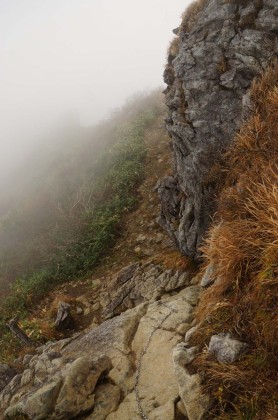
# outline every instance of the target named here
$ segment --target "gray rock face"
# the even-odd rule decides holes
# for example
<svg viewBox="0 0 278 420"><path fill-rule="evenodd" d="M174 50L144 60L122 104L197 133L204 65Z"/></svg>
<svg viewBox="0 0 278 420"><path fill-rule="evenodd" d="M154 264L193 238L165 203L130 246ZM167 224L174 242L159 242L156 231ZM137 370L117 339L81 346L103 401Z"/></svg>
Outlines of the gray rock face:
<svg viewBox="0 0 278 420"><path fill-rule="evenodd" d="M197 250L207 229L214 207L214 197L217 180L207 177L210 171L230 144L242 121L242 115L246 116L250 110L250 102L247 93L252 81L269 63L278 54L278 2L270 0L247 0L243 2L231 0L209 0L196 17L196 21L189 33L180 30L179 35L180 45L176 57L170 56L164 74L164 79L168 86L165 92L169 115L166 121L167 129L172 139L174 163L174 177L161 182L158 190L162 203L160 223L168 232L183 253L191 257L198 256Z"/></svg>
<svg viewBox="0 0 278 420"><path fill-rule="evenodd" d="M115 276L114 280L109 288L109 294L111 301L104 310L102 316L106 319L119 314L124 310L128 308L130 309L143 302L156 301L164 294L171 291L178 290L189 285L193 274L190 271L184 272L177 270L163 270L161 266L152 263L148 263L140 267L140 264L134 264L121 271ZM129 276L125 276L125 273L129 273ZM122 280L124 274L125 281Z"/></svg>
<svg viewBox="0 0 278 420"><path fill-rule="evenodd" d="M218 362L223 363L229 364L235 362L239 357L247 348L247 344L236 339L234 339L228 334L220 333L220 334L212 336L209 345L209 352L217 357Z"/></svg>

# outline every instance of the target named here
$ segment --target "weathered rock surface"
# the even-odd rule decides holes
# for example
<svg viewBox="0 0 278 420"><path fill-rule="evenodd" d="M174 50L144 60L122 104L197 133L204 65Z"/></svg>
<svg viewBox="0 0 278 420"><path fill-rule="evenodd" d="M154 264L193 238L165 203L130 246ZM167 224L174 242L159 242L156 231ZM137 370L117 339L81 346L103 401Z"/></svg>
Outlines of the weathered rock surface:
<svg viewBox="0 0 278 420"><path fill-rule="evenodd" d="M220 334L212 336L209 345L209 352L217 357L218 362L225 363L229 364L235 362L239 357L247 348L247 344L231 337L229 333L228 334L220 333Z"/></svg>
<svg viewBox="0 0 278 420"><path fill-rule="evenodd" d="M189 285L192 275L191 271L185 272L170 270L163 270L161 266L150 263L142 265L138 264L133 264L124 270L121 270L111 283L109 290L110 302L103 312L103 317L108 318L120 313L127 308L131 308L143 302L148 302L158 300L163 295L171 291L176 291ZM126 273L130 273L127 277Z"/></svg>
<svg viewBox="0 0 278 420"><path fill-rule="evenodd" d="M127 267L115 276L112 295L117 299L127 290L126 298L130 299L131 305L122 305L121 314L103 322L99 326L89 327L83 334L77 334L71 338L48 344L38 349L37 354L25 356L24 371L7 384L0 394L0 407L6 418L12 418L18 414L23 414L32 419L69 419L82 414L89 419L129 420L142 418L142 413L152 420L159 419L175 420L176 403L183 397L183 392L177 376L177 369L173 363L172 354L177 345L183 341L184 331L191 327L193 311L198 301L200 286L190 285L191 273L169 270L163 271L161 267L153 264L136 264ZM196 352L189 348L187 361L192 360ZM188 375L189 381L193 379Z"/></svg>
<svg viewBox="0 0 278 420"><path fill-rule="evenodd" d="M17 415L22 414L26 415L31 419L42 419L46 418L65 419L74 417L93 408L95 401L94 390L98 380L103 373L108 373L111 368L111 363L109 358L105 356L95 357L89 357L85 356L77 358L73 361L64 359L58 370L56 365L51 364L51 358L45 359L49 354L43 353L42 357L38 360L33 368L25 370L22 379L28 370L29 382L28 380L20 383L21 388L19 392L14 394L10 401L9 407L5 412L6 418L13 418ZM37 369L38 365L43 359L45 363L45 378L40 380L40 376ZM30 388L24 389L27 384ZM30 371L33 375L29 375Z"/></svg>
<svg viewBox="0 0 278 420"><path fill-rule="evenodd" d="M177 381L179 388L179 394L181 398L185 408L186 414L189 420L198 420L202 419L205 413L208 408L209 400L207 396L202 394L201 383L201 377L197 374L190 375L185 366L192 361L194 357L196 352L196 348L186 349L183 345L179 345L174 349L173 356L173 360L175 368L175 372Z"/></svg>
<svg viewBox="0 0 278 420"><path fill-rule="evenodd" d="M170 54L164 75L164 79L168 86L165 92L169 115L167 119L167 130L172 138L174 161L174 177L168 177L157 186L162 204L160 222L183 253L196 258L196 251L208 226L214 206L214 196L216 180L208 175L223 152L231 143L235 133L241 124L242 116L248 114L250 104L247 93L252 81L269 63L278 54L278 2L271 0L248 0L244 1L208 0L198 14L192 27L187 33L185 27L179 30L179 47L176 57Z"/></svg>

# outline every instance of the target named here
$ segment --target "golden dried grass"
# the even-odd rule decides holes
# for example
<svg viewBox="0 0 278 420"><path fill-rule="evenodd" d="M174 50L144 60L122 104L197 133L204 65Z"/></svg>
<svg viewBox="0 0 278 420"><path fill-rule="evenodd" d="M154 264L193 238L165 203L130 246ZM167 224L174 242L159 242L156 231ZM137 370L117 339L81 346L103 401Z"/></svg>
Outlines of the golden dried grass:
<svg viewBox="0 0 278 420"><path fill-rule="evenodd" d="M167 52L168 58L168 60L170 56L171 58L171 60L170 61L174 59L177 55L179 50L180 41L179 37L175 36L170 43Z"/></svg>
<svg viewBox="0 0 278 420"><path fill-rule="evenodd" d="M182 16L182 20L180 28L180 31L183 31L188 32L192 30L197 20L198 16L198 15L204 8L208 2L208 0L195 0L189 5L183 13Z"/></svg>
<svg viewBox="0 0 278 420"><path fill-rule="evenodd" d="M249 352L235 367L218 364L212 361L207 353L202 354L195 362L196 368L206 371L206 385L215 396L214 405L209 418L213 418L216 414L221 418L265 418L267 412L270 419L276 409L274 400L278 398L277 378L278 372L278 155L278 63L277 61L252 85L251 96L254 106L254 113L243 126L227 156L229 170L225 185L220 195L217 221L212 228L203 247L206 263L214 265L217 281L203 293L196 315L203 324L195 338L196 342L208 342L213 333L230 332L249 344ZM222 389L220 399L217 389Z"/></svg>

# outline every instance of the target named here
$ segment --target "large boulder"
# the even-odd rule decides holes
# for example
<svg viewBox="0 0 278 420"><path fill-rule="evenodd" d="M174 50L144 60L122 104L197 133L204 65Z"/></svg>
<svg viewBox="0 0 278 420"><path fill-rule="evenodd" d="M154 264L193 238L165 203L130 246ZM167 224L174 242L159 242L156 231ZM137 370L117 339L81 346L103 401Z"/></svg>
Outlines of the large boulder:
<svg viewBox="0 0 278 420"><path fill-rule="evenodd" d="M250 109L250 102L248 98L248 91L253 80L269 63L278 53L277 35L278 31L278 2L270 0L259 1L255 0L236 1L232 0L199 0L199 11L194 17L191 11L190 25L186 25L186 19L178 31L179 41L174 56L171 48L163 79L168 86L165 92L169 115L165 122L173 145L174 169L174 177L169 177L160 183L158 190L162 202L160 222L184 254L196 258L198 248L207 229L215 206L215 191L222 177L217 174L217 166L220 156L228 148L241 124L243 115L247 116Z"/></svg>

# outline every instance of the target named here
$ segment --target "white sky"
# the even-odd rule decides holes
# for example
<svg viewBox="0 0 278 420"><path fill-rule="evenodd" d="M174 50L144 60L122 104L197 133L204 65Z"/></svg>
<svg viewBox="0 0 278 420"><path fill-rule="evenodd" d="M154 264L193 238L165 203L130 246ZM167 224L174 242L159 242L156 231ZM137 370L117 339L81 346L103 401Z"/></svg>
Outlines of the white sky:
<svg viewBox="0 0 278 420"><path fill-rule="evenodd" d="M181 15L191 0L185 0L0 0L0 139L1 145L0 168L6 166L11 159L15 161L30 148L45 126L69 111L77 110L82 124L91 124L106 116L108 112L117 106L121 106L127 97L138 91L154 88L162 84L163 67L165 63L167 46L173 37L172 29L179 25Z"/></svg>

